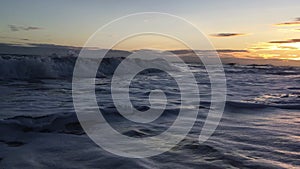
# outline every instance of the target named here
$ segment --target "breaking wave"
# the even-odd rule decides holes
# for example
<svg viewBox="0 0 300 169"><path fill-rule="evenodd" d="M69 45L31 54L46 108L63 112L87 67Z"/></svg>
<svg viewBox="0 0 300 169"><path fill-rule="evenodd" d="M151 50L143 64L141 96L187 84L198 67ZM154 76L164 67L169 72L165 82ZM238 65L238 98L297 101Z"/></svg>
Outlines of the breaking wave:
<svg viewBox="0 0 300 169"><path fill-rule="evenodd" d="M55 55L47 56L16 55L5 55L1 54L0 57L0 79L59 79L72 78L74 66L77 58L76 56L59 56ZM121 63L124 57L115 57L113 58L104 58L101 63L101 65L97 73L97 77L103 77L112 75L117 66ZM149 60L135 59L131 59L132 65L142 67L148 64L154 64L159 67L167 68L171 70L175 70L175 68L168 65L168 63L163 60L159 59ZM90 77L91 72L89 70L89 65L97 60L92 58L86 58L85 62L82 74L78 75L81 77ZM127 71L134 70L136 69L131 67Z"/></svg>

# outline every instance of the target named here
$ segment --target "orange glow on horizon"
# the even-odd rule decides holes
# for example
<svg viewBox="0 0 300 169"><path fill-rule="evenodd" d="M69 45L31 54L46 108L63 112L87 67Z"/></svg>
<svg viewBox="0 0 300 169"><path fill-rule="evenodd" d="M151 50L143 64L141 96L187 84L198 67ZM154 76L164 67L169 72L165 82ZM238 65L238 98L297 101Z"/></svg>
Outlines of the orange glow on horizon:
<svg viewBox="0 0 300 169"><path fill-rule="evenodd" d="M260 57L266 59L273 59L292 60L300 60L300 43L298 42L294 43L260 43L256 44L251 47L247 49L254 57Z"/></svg>

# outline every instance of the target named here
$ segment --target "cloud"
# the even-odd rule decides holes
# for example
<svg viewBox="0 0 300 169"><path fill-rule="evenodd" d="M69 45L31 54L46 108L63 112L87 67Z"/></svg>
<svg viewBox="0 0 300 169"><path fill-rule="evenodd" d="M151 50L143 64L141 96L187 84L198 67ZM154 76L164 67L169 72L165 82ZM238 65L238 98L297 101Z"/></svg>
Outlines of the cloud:
<svg viewBox="0 0 300 169"><path fill-rule="evenodd" d="M230 37L239 36L243 36L246 34L240 33L218 33L216 34L212 34L209 36L216 37Z"/></svg>
<svg viewBox="0 0 300 169"><path fill-rule="evenodd" d="M297 50L298 48L297 47L287 46L281 46L278 48L284 49L288 49Z"/></svg>
<svg viewBox="0 0 300 169"><path fill-rule="evenodd" d="M241 53L248 52L248 50L240 49L219 49L215 50L170 50L167 52L172 52L172 53L180 55L185 54L194 54L196 52L212 52L216 51L222 53Z"/></svg>
<svg viewBox="0 0 300 169"><path fill-rule="evenodd" d="M275 43L279 44L290 43L295 43L300 42L300 39L288 39L290 40L285 40L275 41L271 41L268 43Z"/></svg>
<svg viewBox="0 0 300 169"><path fill-rule="evenodd" d="M249 52L247 50L239 49L241 50L231 49L218 49L217 52L228 53L240 53Z"/></svg>
<svg viewBox="0 0 300 169"><path fill-rule="evenodd" d="M284 22L275 24L277 26L296 26L300 25L300 17L295 18L293 21Z"/></svg>
<svg viewBox="0 0 300 169"><path fill-rule="evenodd" d="M75 50L79 50L82 48L80 47L71 46L63 45L54 44L40 43L26 43L26 45L34 48L38 48L51 49L62 49Z"/></svg>
<svg viewBox="0 0 300 169"><path fill-rule="evenodd" d="M19 31L23 31L38 30L42 29L44 28L33 26L29 26L25 27L25 26L12 25L8 25L9 29L14 32Z"/></svg>
<svg viewBox="0 0 300 169"><path fill-rule="evenodd" d="M248 49L253 50L264 50L269 48L266 47L251 47Z"/></svg>
<svg viewBox="0 0 300 169"><path fill-rule="evenodd" d="M26 41L30 41L30 39L26 38L20 38L12 37L4 36L0 36L0 39L4 39L13 40L17 40Z"/></svg>

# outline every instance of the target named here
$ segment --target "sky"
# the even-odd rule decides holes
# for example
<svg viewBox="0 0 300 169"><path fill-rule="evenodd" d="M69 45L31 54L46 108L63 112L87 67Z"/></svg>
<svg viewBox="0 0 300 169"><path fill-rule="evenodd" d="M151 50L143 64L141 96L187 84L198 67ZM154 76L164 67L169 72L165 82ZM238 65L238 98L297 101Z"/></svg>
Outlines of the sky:
<svg viewBox="0 0 300 169"><path fill-rule="evenodd" d="M233 52L224 54L223 57L230 56L245 58L253 58L293 60L300 60L300 0L228 0L224 1L220 0L191 0L187 1L177 0L162 1L152 0L139 0L117 1L113 0L101 1L90 1L68 0L61 1L55 0L48 1L32 0L23 1L12 0L1 1L0 10L0 43L9 44L27 45L42 44L49 44L80 47L84 45L90 36L101 27L111 21L123 16L139 12L158 12L167 13L184 18L198 28L208 39L216 49L229 49ZM126 45L119 45L118 48L125 50L136 50L149 47L149 48L156 47L163 50L171 50L182 49L182 47L172 40L158 37L145 36L144 38L138 37L134 40L129 40ZM115 30L107 31L103 38L108 42L112 39L120 32L124 31L123 26ZM190 37L192 42L195 35L187 31L186 36ZM98 48L107 48L110 46L104 43ZM160 24L154 24L153 28L160 28ZM170 27L170 31L176 32L176 29ZM129 21L128 25L135 25Z"/></svg>

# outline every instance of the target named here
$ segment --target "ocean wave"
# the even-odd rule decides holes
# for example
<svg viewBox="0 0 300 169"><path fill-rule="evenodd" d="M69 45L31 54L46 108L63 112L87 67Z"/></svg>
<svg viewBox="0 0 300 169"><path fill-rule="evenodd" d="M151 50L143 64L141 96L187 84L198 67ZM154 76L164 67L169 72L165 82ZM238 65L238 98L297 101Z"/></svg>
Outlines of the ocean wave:
<svg viewBox="0 0 300 169"><path fill-rule="evenodd" d="M294 75L299 75L299 71L300 71L299 67L280 66L264 65L237 65L231 66L225 65L225 71L226 73L235 74L255 74L260 73L258 74L276 75L281 75L285 76Z"/></svg>
<svg viewBox="0 0 300 169"><path fill-rule="evenodd" d="M300 110L300 104L277 104L271 103L273 104L261 103L245 102L237 101L226 101L226 108L243 109L250 109L248 110L255 109L272 108L289 109L293 109Z"/></svg>
<svg viewBox="0 0 300 169"><path fill-rule="evenodd" d="M37 132L48 133L52 132L70 134L75 134L77 135L84 134L84 132L80 125L78 120L76 114L72 113L62 113L58 114L53 114L42 116L35 117L31 116L17 116L5 119L0 120L1 131L3 132L7 131L32 132Z"/></svg>
<svg viewBox="0 0 300 169"><path fill-rule="evenodd" d="M73 74L73 70L76 62L77 56L59 56L55 55L47 56L18 55L3 55L3 53L0 57L0 79L57 79L61 79L72 78ZM97 77L111 76L115 70L125 57L109 57L103 59L97 73ZM131 65L136 67L129 67L125 70L129 72L132 70L137 70L136 66L137 67L143 67L144 65L151 64L156 65L156 68L160 66L171 70L175 70L176 68L171 66L165 61L161 59L146 60L138 59L130 59ZM87 58L84 60L83 71L79 76L80 77L94 78L89 75L93 74L89 68L92 63L97 60L94 58ZM149 71L155 72L154 70Z"/></svg>

